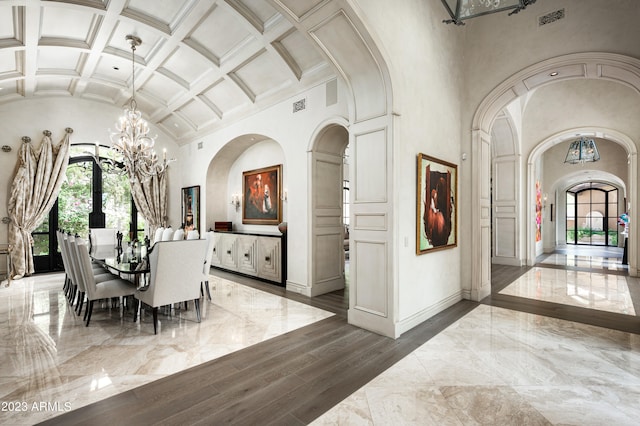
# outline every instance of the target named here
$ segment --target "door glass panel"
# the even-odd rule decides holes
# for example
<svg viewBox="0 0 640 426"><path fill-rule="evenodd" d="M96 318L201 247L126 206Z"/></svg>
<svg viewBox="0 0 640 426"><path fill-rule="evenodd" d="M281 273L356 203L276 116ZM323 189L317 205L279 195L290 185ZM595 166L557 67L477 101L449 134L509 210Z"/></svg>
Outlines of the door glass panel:
<svg viewBox="0 0 640 426"><path fill-rule="evenodd" d="M146 222L145 218L138 212L137 215L137 237L139 241L144 241L145 236Z"/></svg>
<svg viewBox="0 0 640 426"><path fill-rule="evenodd" d="M600 183L586 182L575 186L566 192L566 225L566 240L568 244L617 245L618 237L618 228L616 223L618 215L617 200L617 188ZM606 191L602 190L606 186Z"/></svg>
<svg viewBox="0 0 640 426"><path fill-rule="evenodd" d="M44 234L32 234L33 240L33 256L44 256L49 254L49 234L48 233Z"/></svg>
<svg viewBox="0 0 640 426"><path fill-rule="evenodd" d="M61 188L59 196L59 212L58 227L73 234L77 234L86 238L89 232L89 214L92 210L92 162L73 163L67 167L66 179Z"/></svg>
<svg viewBox="0 0 640 426"><path fill-rule="evenodd" d="M103 212L105 213L106 227L116 229L120 231L124 234L125 239L128 239L131 219L131 195L130 184L127 175L120 175L108 173L103 173Z"/></svg>

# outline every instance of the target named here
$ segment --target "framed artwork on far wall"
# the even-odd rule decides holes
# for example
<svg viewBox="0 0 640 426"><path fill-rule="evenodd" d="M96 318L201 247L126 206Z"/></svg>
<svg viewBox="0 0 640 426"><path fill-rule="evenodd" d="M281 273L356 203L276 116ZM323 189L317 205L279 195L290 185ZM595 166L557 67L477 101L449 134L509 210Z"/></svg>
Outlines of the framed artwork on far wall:
<svg viewBox="0 0 640 426"><path fill-rule="evenodd" d="M200 186L193 186L182 188L182 223L185 233L191 230L197 230L200 232Z"/></svg>
<svg viewBox="0 0 640 426"><path fill-rule="evenodd" d="M421 153L417 157L417 182L416 205L416 254L420 255L432 251L457 247L457 165L428 156Z"/></svg>
<svg viewBox="0 0 640 426"><path fill-rule="evenodd" d="M282 176L282 165L277 165L243 172L243 192L242 215L242 224L278 225L282 220Z"/></svg>

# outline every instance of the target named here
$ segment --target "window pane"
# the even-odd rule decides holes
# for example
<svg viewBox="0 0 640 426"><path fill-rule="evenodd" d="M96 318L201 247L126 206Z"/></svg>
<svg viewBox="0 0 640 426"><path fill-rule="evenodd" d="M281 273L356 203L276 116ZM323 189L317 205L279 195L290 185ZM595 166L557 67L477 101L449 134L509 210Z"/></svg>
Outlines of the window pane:
<svg viewBox="0 0 640 426"><path fill-rule="evenodd" d="M33 248L33 255L38 256L49 255L49 234L37 234L33 236L34 243Z"/></svg>
<svg viewBox="0 0 640 426"><path fill-rule="evenodd" d="M89 162L78 163L70 164L67 169L65 182L62 185L58 200L59 202L59 211L58 228L62 229L73 234L77 234L86 238L88 236L89 224L89 214L92 210L92 167L93 163Z"/></svg>
<svg viewBox="0 0 640 426"><path fill-rule="evenodd" d="M577 194L577 203L580 204L589 204L591 201L591 191L586 190L588 191L583 191Z"/></svg>
<svg viewBox="0 0 640 426"><path fill-rule="evenodd" d="M131 197L130 184L127 176L107 173L103 173L103 212L105 213L106 227L116 229L120 231L124 234L124 238L128 240L131 218Z"/></svg>
<svg viewBox="0 0 640 426"><path fill-rule="evenodd" d="M567 192L566 195L566 199L567 205L571 205L575 204L575 196L573 193Z"/></svg>
<svg viewBox="0 0 640 426"><path fill-rule="evenodd" d="M138 226L137 233L137 237L139 241L144 241L145 236L146 222L145 218L138 212L137 217L137 228Z"/></svg>
<svg viewBox="0 0 640 426"><path fill-rule="evenodd" d="M602 191L597 190L593 190L592 192L591 190L591 202L594 203L605 203L605 199L606 193Z"/></svg>
<svg viewBox="0 0 640 426"><path fill-rule="evenodd" d="M49 215L47 215L43 223L34 230L33 232L48 232L49 228Z"/></svg>

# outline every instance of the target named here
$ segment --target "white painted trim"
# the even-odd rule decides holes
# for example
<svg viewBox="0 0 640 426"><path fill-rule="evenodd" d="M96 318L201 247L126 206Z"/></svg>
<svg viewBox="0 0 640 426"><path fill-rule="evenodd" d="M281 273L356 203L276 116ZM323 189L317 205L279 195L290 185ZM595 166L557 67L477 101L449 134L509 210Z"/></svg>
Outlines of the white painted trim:
<svg viewBox="0 0 640 426"><path fill-rule="evenodd" d="M463 291L461 290L448 297L443 299L437 303L426 308L397 323L395 329L395 335L399 336L432 317L437 314L452 306L463 299Z"/></svg>
<svg viewBox="0 0 640 426"><path fill-rule="evenodd" d="M286 280L286 291L289 291L307 296L307 297L311 297L311 291L310 287L306 286L306 285L294 282L290 280Z"/></svg>
<svg viewBox="0 0 640 426"><path fill-rule="evenodd" d="M474 245L481 237L481 218L482 210L480 188L483 182L490 181L490 172L485 175L481 172L481 157L472 154L480 152L475 145L486 139L491 142L490 134L493 123L503 109L519 96L523 96L538 87L567 79L549 79L534 88L527 87L525 81L539 74L548 74L556 68L571 65L584 65L585 73L581 76L570 77L570 79L605 79L610 80L598 73L590 73L586 70L598 69L598 65L605 65L623 70L634 75L640 75L640 60L629 56L605 52L587 52L570 54L548 59L532 65L509 77L489 92L479 105L473 117L471 131L472 172L475 183L471 192L471 220L472 258L472 271L470 289L472 301L482 296L482 267L476 264L476 255L479 249ZM634 186L629 192L631 201L630 216L635 217L638 204L635 187L638 178L637 167L637 154L632 139L624 139L629 141L629 148L634 147L633 151L627 150L630 154L629 180ZM638 271L638 238L640 234L634 226L630 226L629 267L630 274ZM534 262L535 244L528 241L532 240L530 229L526 236L526 252L528 262ZM529 160L527 178L528 201L530 199L532 166ZM627 85L640 93L640 88L631 81L625 81L617 79L616 82ZM525 207L526 222L532 223L530 201ZM608 139L615 133L609 129Z"/></svg>

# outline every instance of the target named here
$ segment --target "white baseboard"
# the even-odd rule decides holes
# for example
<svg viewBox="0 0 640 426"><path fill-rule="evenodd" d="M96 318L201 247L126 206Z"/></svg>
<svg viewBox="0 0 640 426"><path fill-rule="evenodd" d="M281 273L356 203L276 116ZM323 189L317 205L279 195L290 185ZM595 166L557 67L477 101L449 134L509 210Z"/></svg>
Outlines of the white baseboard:
<svg viewBox="0 0 640 426"><path fill-rule="evenodd" d="M293 282L294 281L287 280L286 283L286 290L289 291L307 296L307 297L311 297L311 290L308 286L301 284Z"/></svg>
<svg viewBox="0 0 640 426"><path fill-rule="evenodd" d="M516 258L498 257L493 256L492 260L492 264L495 264L511 266L515 266L519 267L524 265L524 261Z"/></svg>
<svg viewBox="0 0 640 426"><path fill-rule="evenodd" d="M452 306L463 299L463 291L461 290L431 306L399 322L395 326L396 332L396 336L399 336L444 310Z"/></svg>

